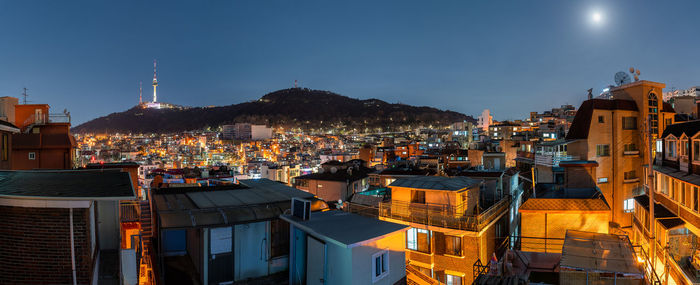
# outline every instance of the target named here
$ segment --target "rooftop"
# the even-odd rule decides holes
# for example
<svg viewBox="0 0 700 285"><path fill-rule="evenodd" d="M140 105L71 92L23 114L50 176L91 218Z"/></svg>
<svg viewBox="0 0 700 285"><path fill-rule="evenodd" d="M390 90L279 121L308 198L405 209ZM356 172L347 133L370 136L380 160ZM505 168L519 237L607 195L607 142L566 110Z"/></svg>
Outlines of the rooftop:
<svg viewBox="0 0 700 285"><path fill-rule="evenodd" d="M567 230L560 263L560 267L599 272L612 272L630 274L635 274L642 277L643 273L637 262L636 256L629 239L626 236Z"/></svg>
<svg viewBox="0 0 700 285"><path fill-rule="evenodd" d="M99 171L93 170L43 170L21 171L0 171L0 197L13 197L73 200L128 200L136 198L129 174L115 169Z"/></svg>
<svg viewBox="0 0 700 285"><path fill-rule="evenodd" d="M309 220L304 220L288 215L282 215L281 218L302 229L308 233L317 237L327 239L341 246L351 248L369 241L371 241L402 230L410 228L404 225L388 222L351 213L334 210L336 211L316 212L311 212Z"/></svg>
<svg viewBox="0 0 700 285"><path fill-rule="evenodd" d="M402 187L432 190L443 190L456 191L471 187L472 186L481 183L481 180L472 179L467 177L453 177L431 176L417 176L415 177L399 178L388 186Z"/></svg>
<svg viewBox="0 0 700 285"><path fill-rule="evenodd" d="M227 225L274 219L290 207L291 198L295 197L313 199L312 194L266 179L259 179L255 180L241 180L239 185L231 185L208 187L167 188L154 190L152 197L160 219L162 228L185 228L207 226Z"/></svg>

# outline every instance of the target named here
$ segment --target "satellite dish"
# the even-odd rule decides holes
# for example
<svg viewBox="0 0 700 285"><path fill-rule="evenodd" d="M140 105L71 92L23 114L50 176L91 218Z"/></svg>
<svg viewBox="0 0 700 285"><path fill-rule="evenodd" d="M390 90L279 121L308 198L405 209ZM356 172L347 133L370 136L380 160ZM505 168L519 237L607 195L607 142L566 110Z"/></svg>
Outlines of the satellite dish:
<svg viewBox="0 0 700 285"><path fill-rule="evenodd" d="M631 79L628 73L620 71L622 72L617 72L614 77L616 85L620 86L621 85L626 84L631 82Z"/></svg>

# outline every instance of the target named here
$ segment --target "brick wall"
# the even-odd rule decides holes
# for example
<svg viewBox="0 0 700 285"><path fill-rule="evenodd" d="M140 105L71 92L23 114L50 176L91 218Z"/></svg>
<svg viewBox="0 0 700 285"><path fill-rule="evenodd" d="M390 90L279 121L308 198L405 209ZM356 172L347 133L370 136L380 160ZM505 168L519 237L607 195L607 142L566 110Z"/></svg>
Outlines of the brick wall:
<svg viewBox="0 0 700 285"><path fill-rule="evenodd" d="M0 284L72 284L69 213L69 209L49 208L31 208L0 206L0 259ZM78 284L89 284L92 273L93 261L90 252L90 242L88 216L87 209L73 209L76 265Z"/></svg>

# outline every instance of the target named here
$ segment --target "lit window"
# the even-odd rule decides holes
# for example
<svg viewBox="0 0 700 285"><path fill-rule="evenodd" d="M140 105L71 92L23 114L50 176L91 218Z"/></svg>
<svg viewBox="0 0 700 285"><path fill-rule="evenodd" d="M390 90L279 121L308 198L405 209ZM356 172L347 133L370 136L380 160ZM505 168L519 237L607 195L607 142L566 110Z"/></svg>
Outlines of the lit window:
<svg viewBox="0 0 700 285"><path fill-rule="evenodd" d="M630 213L634 211L634 199L630 198L632 199L628 199L624 200L624 206L623 208L625 213Z"/></svg>
<svg viewBox="0 0 700 285"><path fill-rule="evenodd" d="M430 231L423 229L412 228L407 231L406 248L412 250L428 253L430 252Z"/></svg>
<svg viewBox="0 0 700 285"><path fill-rule="evenodd" d="M376 282L389 274L389 260L388 251L385 250L380 252L376 253L372 256L373 264L373 273L372 277L374 282Z"/></svg>
<svg viewBox="0 0 700 285"><path fill-rule="evenodd" d="M461 285L462 283L461 278L463 277L446 274L446 280L445 284L448 285Z"/></svg>
<svg viewBox="0 0 700 285"><path fill-rule="evenodd" d="M598 183L606 183L608 182L608 178L606 177L602 177L597 179Z"/></svg>
<svg viewBox="0 0 700 285"><path fill-rule="evenodd" d="M36 159L36 155L35 152L29 152L28 155L28 159L30 160L34 160Z"/></svg>

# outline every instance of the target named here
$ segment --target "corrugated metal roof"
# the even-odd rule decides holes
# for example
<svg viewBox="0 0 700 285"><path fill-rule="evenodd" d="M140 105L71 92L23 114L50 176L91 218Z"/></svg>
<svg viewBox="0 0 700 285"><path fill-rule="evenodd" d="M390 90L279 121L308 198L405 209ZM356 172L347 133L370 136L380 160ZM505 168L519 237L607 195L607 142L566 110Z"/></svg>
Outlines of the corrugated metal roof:
<svg viewBox="0 0 700 285"><path fill-rule="evenodd" d="M182 228L208 226L220 226L274 219L290 207L291 198L296 197L309 199L315 196L311 194L267 179L260 179L256 180L241 180L241 185L232 185L228 187L196 187L184 189L180 188L173 189L172 193L168 193L169 189L165 188L153 192L152 198L156 207L156 212L160 219L161 228Z"/></svg>

